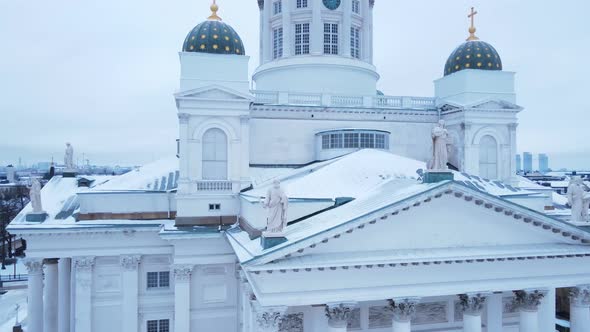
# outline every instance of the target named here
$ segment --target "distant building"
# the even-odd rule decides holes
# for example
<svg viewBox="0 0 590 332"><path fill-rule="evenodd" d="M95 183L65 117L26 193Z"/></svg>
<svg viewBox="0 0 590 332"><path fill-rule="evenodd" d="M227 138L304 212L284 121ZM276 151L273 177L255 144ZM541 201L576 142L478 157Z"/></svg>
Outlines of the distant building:
<svg viewBox="0 0 590 332"><path fill-rule="evenodd" d="M533 170L532 165L532 154L529 152L524 152L523 155L523 169L525 173L530 172Z"/></svg>
<svg viewBox="0 0 590 332"><path fill-rule="evenodd" d="M549 167L549 159L547 155L543 153L538 155L539 163L539 171L542 172L547 172L550 170Z"/></svg>
<svg viewBox="0 0 590 332"><path fill-rule="evenodd" d="M521 156L522 155L518 154L514 157L516 158L516 171L518 172L522 171L522 161Z"/></svg>

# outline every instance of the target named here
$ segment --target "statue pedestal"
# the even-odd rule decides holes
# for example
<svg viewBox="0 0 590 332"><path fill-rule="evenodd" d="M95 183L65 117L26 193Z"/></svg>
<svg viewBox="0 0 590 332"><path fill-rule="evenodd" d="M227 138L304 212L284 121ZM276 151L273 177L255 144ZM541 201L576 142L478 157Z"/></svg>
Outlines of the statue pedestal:
<svg viewBox="0 0 590 332"><path fill-rule="evenodd" d="M268 237L263 234L260 238L261 241L261 245L264 250L268 249L283 243L287 241L287 238L283 237L271 236L273 237L269 236Z"/></svg>
<svg viewBox="0 0 590 332"><path fill-rule="evenodd" d="M31 212L26 214L25 219L28 222L42 222L46 220L47 216L48 216L46 212L42 211L44 212Z"/></svg>
<svg viewBox="0 0 590 332"><path fill-rule="evenodd" d="M454 179L454 175L451 171L445 170L429 170L424 173L423 179L423 183L436 183L444 181L453 181Z"/></svg>
<svg viewBox="0 0 590 332"><path fill-rule="evenodd" d="M77 175L77 170L75 169L65 169L62 176L65 178L75 178Z"/></svg>

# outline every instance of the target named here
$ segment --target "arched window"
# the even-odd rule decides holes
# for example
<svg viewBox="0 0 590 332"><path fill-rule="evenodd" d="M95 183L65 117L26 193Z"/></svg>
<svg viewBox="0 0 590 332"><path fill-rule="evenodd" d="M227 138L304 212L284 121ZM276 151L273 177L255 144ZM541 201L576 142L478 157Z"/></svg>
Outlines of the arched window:
<svg viewBox="0 0 590 332"><path fill-rule="evenodd" d="M480 176L484 178L491 179L497 179L498 177L497 166L498 168L498 161L497 142L492 136L486 135L481 138L479 145L479 166Z"/></svg>
<svg viewBox="0 0 590 332"><path fill-rule="evenodd" d="M204 180L226 180L228 176L227 174L228 168L228 157L227 136L223 131L217 128L213 128L206 131L203 136L202 151L202 176Z"/></svg>

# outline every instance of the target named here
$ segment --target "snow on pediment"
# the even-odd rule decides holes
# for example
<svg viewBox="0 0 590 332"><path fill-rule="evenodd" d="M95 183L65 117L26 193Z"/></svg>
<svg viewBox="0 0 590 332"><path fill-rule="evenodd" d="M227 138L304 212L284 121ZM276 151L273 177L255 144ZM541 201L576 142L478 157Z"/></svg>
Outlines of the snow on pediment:
<svg viewBox="0 0 590 332"><path fill-rule="evenodd" d="M175 94L176 99L194 99L217 100L237 100L250 101L253 97L250 95L239 92L232 89L220 86L214 85L205 87L186 91Z"/></svg>
<svg viewBox="0 0 590 332"><path fill-rule="evenodd" d="M520 110L523 108L511 102L497 99L487 99L485 100L479 101L468 105L464 108L470 109L477 110Z"/></svg>
<svg viewBox="0 0 590 332"><path fill-rule="evenodd" d="M387 199L376 196L369 196L292 226L287 231L288 242L277 248L273 248L243 263L254 266L289 259L296 259L308 256L327 256L365 253L368 258L376 252L388 252L437 250L448 250L454 248L490 248L535 247L550 245L573 245L590 244L590 234L572 226L494 196L451 182L429 187L421 184L406 190L405 196L389 195L394 203L386 204Z"/></svg>

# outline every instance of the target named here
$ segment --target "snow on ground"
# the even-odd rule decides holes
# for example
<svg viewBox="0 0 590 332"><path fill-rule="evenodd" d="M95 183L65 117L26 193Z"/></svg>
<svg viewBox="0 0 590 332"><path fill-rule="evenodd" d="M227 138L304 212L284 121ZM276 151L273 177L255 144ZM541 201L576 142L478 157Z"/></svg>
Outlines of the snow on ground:
<svg viewBox="0 0 590 332"><path fill-rule="evenodd" d="M6 294L0 295L0 332L7 332L12 331L12 327L14 326L16 317L15 306L17 303L20 306L18 315L19 321L20 322L26 323L22 320L26 320L27 314L27 289L20 289L16 290L9 290Z"/></svg>

